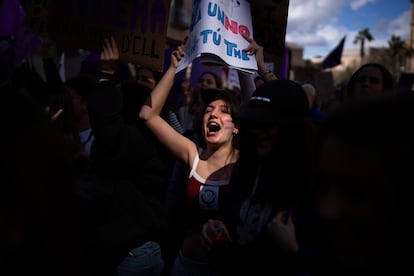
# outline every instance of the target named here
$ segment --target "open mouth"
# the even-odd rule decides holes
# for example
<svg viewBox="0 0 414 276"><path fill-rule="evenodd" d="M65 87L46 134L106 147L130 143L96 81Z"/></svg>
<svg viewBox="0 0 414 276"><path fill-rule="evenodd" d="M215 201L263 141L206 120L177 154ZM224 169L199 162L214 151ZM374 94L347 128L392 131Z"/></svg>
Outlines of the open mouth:
<svg viewBox="0 0 414 276"><path fill-rule="evenodd" d="M209 133L213 133L218 132L221 128L218 124L214 122L211 122L207 124L207 126Z"/></svg>

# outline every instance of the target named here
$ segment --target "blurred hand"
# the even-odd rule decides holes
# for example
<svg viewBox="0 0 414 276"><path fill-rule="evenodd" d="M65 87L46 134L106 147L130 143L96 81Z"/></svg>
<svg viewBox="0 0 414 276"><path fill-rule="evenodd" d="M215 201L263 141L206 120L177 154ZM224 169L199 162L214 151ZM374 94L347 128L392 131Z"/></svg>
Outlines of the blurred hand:
<svg viewBox="0 0 414 276"><path fill-rule="evenodd" d="M177 47L177 49L172 52L171 58L171 62L170 67L174 69L175 69L178 67L179 63L182 59L184 57L185 51L184 53L185 44L187 40L187 37L181 44L181 45Z"/></svg>
<svg viewBox="0 0 414 276"><path fill-rule="evenodd" d="M117 45L114 37L112 35L110 39L105 39L103 45L102 50L100 54L100 68L101 72L109 73L110 74L114 74L117 68L117 67L119 60L119 53Z"/></svg>
<svg viewBox="0 0 414 276"><path fill-rule="evenodd" d="M269 72L268 68L265 63L264 60L264 54L263 47L257 43L254 39L247 36L247 35L243 34L243 37L249 42L249 46L242 50L248 52L249 55L255 55L257 63L258 69L259 74L263 76L264 81L269 81L277 79L277 77L272 73L274 72Z"/></svg>
<svg viewBox="0 0 414 276"><path fill-rule="evenodd" d="M267 229L274 242L283 248L286 252L291 253L297 253L298 249L298 244L297 244L295 227L293 221L292 216L289 216L286 222L286 212L279 212L267 225Z"/></svg>
<svg viewBox="0 0 414 276"><path fill-rule="evenodd" d="M264 65L265 67L264 58L263 47L257 43L254 39L244 34L243 35L243 36L249 44L249 46L242 50L248 52L249 55L255 55L258 65Z"/></svg>
<svg viewBox="0 0 414 276"><path fill-rule="evenodd" d="M59 109L55 112L56 113L50 114L51 110L50 106L46 106L45 108L45 112L50 116L50 120L53 122L57 120L63 113L63 109Z"/></svg>

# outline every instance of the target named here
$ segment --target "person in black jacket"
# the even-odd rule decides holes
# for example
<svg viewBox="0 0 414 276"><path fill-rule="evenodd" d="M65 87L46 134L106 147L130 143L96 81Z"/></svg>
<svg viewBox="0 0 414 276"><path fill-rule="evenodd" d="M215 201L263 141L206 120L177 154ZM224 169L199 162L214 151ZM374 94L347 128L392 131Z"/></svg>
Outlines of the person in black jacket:
<svg viewBox="0 0 414 276"><path fill-rule="evenodd" d="M112 82L109 75L109 79L100 79L95 88L88 96L88 108L90 115L91 126L95 135L95 140L91 150L92 169L94 176L93 181L84 186L82 204L86 226L89 232L91 260L100 275L159 275L163 267L163 261L160 247L166 234L166 222L162 200L165 180L165 167L154 138L147 128L138 118L138 111L143 100L151 91L146 87L138 84L132 89L128 89L122 93ZM111 58L104 47L101 56L102 65Z"/></svg>

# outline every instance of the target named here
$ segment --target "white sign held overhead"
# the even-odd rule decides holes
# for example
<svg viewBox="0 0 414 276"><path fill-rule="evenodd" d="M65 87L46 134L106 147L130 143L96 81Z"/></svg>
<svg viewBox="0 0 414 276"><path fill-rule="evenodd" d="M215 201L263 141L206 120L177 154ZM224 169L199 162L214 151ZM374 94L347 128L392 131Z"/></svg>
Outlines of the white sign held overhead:
<svg viewBox="0 0 414 276"><path fill-rule="evenodd" d="M178 72L186 68L195 58L200 56L200 60L203 64L213 66L233 68L247 72L252 73L257 72L257 63L254 55L250 56L247 52L243 51L249 44L243 36L243 34L253 38L253 30L251 14L250 3L244 0L231 1L225 0L193 0L192 19L189 37L186 44L185 51L186 52L177 69Z"/></svg>

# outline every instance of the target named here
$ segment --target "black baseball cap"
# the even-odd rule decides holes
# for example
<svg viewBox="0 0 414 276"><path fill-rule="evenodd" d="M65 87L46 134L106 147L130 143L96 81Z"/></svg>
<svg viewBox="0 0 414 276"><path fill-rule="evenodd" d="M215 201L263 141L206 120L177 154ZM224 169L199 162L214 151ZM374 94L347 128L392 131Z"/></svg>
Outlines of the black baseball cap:
<svg viewBox="0 0 414 276"><path fill-rule="evenodd" d="M295 81L283 79L280 79L267 82L258 87L251 97L247 105L243 109L238 118L239 120L243 120L255 123L276 123L281 120L305 118L309 112L308 101L306 94L302 86Z"/></svg>

